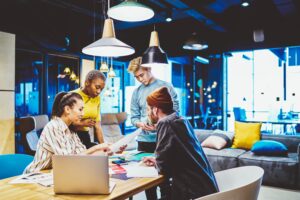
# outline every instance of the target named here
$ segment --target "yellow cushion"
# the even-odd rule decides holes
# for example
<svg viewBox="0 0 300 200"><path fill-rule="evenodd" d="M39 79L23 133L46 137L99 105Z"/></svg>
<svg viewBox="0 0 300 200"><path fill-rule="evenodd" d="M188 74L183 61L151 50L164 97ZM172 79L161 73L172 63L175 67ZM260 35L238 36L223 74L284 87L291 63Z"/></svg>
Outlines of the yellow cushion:
<svg viewBox="0 0 300 200"><path fill-rule="evenodd" d="M232 148L238 148L250 150L255 142L256 142L260 140L261 133L260 132L261 127L261 123L249 123L235 122L235 130L234 139L233 143Z"/></svg>

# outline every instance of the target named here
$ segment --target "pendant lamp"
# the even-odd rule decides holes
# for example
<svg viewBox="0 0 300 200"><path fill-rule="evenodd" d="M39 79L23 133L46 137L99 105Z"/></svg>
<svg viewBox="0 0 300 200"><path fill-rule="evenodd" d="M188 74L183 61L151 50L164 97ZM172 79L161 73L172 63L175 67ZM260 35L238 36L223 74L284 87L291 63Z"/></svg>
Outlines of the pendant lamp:
<svg viewBox="0 0 300 200"><path fill-rule="evenodd" d="M126 44L119 40L115 37L115 33L113 21L113 20L109 18L105 20L102 38L83 48L82 51L83 53L94 56L113 57L117 57L130 55L134 53L136 51L132 47Z"/></svg>
<svg viewBox="0 0 300 200"><path fill-rule="evenodd" d="M106 72L105 73L109 71L108 64L107 66L106 62L102 62L100 68L101 73L102 72Z"/></svg>
<svg viewBox="0 0 300 200"><path fill-rule="evenodd" d="M111 65L109 72L108 73L108 77L111 78L115 78L116 76L116 75L112 66Z"/></svg>
<svg viewBox="0 0 300 200"><path fill-rule="evenodd" d="M113 59L111 58L110 62L111 60L111 66L108 73L108 77L111 78L115 78L116 76L115 72L113 68Z"/></svg>
<svg viewBox="0 0 300 200"><path fill-rule="evenodd" d="M157 31L153 30L151 33L149 48L145 51L142 57L142 61L141 66L146 67L164 66L168 65L168 61L166 53L160 48L159 38L158 35Z"/></svg>
<svg viewBox="0 0 300 200"><path fill-rule="evenodd" d="M69 67L66 67L64 70L65 75L70 75L71 71Z"/></svg>
<svg viewBox="0 0 300 200"><path fill-rule="evenodd" d="M188 40L184 43L183 48L183 49L190 50L202 50L208 48L208 46L206 42L200 40L195 32L194 32L190 38L188 38Z"/></svg>
<svg viewBox="0 0 300 200"><path fill-rule="evenodd" d="M140 3L139 3L135 0L125 0L125 1L117 5L110 8L107 13L109 17L122 21L135 22L148 20L154 16L154 11L150 8Z"/></svg>
<svg viewBox="0 0 300 200"><path fill-rule="evenodd" d="M74 72L73 70L70 75L70 79L73 81L75 81L77 77L75 73Z"/></svg>

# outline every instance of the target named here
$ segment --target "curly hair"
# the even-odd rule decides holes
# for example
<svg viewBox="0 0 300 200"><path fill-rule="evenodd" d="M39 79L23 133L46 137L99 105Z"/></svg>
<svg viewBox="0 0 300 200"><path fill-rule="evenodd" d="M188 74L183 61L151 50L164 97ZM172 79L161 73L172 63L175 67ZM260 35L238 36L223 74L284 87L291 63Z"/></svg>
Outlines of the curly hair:
<svg viewBox="0 0 300 200"><path fill-rule="evenodd" d="M103 73L98 70L91 70L86 76L85 81L91 82L92 81L95 79L99 78L103 80L104 81L106 81L106 77Z"/></svg>
<svg viewBox="0 0 300 200"><path fill-rule="evenodd" d="M127 71L130 73L134 73L140 69L141 68L142 58L143 57L138 57L133 59L132 59L129 64L128 67Z"/></svg>

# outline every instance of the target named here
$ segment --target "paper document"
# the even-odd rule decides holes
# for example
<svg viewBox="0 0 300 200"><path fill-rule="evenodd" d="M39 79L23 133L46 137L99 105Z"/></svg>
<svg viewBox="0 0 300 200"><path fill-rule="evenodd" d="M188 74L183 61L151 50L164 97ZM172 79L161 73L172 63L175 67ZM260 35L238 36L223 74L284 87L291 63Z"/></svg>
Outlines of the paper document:
<svg viewBox="0 0 300 200"><path fill-rule="evenodd" d="M121 146L128 145L132 140L136 139L134 138L142 132L138 129L138 130L130 134L126 135L121 139L118 141L114 143L110 146L111 151L114 152L114 153L119 151Z"/></svg>
<svg viewBox="0 0 300 200"><path fill-rule="evenodd" d="M127 177L156 177L158 176L158 172L155 167L150 167L140 166L139 164L135 164L135 165L122 166L126 169L127 173Z"/></svg>
<svg viewBox="0 0 300 200"><path fill-rule="evenodd" d="M25 174L18 177L9 182L11 184L16 184L33 183L37 183L43 186L48 187L53 185L53 174L51 173L31 173L29 174Z"/></svg>

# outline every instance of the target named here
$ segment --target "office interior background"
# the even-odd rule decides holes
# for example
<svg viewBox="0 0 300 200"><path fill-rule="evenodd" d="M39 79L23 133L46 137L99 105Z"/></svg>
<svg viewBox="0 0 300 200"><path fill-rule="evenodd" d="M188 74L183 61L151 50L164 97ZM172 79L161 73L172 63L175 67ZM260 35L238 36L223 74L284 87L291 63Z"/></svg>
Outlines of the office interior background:
<svg viewBox="0 0 300 200"><path fill-rule="evenodd" d="M246 117L253 118L257 117L289 119L298 119L300 111L300 90L299 86L300 74L300 31L299 20L300 2L296 0L249 0L247 5L241 0L205 0L201 1L191 0L144 0L144 4L154 9L156 15L148 21L134 23L115 20L116 37L135 48L135 54L128 56L111 59L106 57L89 56L82 53L82 48L101 37L107 8L107 0L66 0L62 1L54 0L31 1L27 0L2 1L0 8L0 31L15 34L15 65L13 95L7 99L13 100L16 152L20 151L18 147L18 119L24 116L45 114L50 115L54 97L59 91L69 91L80 87L84 78L83 74L92 69L100 69L103 63L112 64L116 76L107 79L106 86L101 95L101 113L110 113L127 112L129 118L122 126L123 134L129 133L135 129L130 122L130 104L132 92L139 84L132 75L127 72L128 63L132 59L143 54L149 44L150 33L155 29L159 35L161 48L167 53L169 65L161 68L152 68L155 77L173 83L178 95L180 104L180 115L188 118L194 127L200 129L218 129L234 131L234 107L246 109ZM286 135L300 133L295 123L284 129L279 125L271 129L272 134ZM187 50L182 47L192 37L196 37L199 44L209 46L201 50ZM111 6L118 4L120 0L111 0ZM5 107L6 103L2 97L1 107ZM0 92L5 96L5 88ZM263 130L270 131L266 125Z"/></svg>

